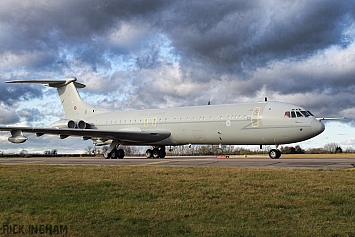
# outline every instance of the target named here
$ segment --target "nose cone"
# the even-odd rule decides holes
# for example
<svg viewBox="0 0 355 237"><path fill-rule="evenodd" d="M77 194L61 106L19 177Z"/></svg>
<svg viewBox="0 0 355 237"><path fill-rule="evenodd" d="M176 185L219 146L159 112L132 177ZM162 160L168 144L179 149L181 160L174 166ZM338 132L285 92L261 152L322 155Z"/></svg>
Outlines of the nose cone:
<svg viewBox="0 0 355 237"><path fill-rule="evenodd" d="M325 127L323 123L317 120L314 120L312 123L312 132L314 135L315 136L321 133L325 130Z"/></svg>

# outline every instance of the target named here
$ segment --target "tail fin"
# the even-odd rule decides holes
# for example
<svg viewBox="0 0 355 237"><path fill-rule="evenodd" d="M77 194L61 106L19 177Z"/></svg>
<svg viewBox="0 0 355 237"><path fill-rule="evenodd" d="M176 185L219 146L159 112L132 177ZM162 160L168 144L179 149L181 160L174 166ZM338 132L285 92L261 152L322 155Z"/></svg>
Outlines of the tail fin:
<svg viewBox="0 0 355 237"><path fill-rule="evenodd" d="M15 83L38 84L42 84L51 87L57 88L58 93L64 109L67 119L83 119L90 116L104 112L105 111L97 109L90 105L89 105L82 100L76 88L83 88L87 87L83 84L76 82L77 79L74 77L72 78L65 78L61 80L20 80L8 81L5 83Z"/></svg>

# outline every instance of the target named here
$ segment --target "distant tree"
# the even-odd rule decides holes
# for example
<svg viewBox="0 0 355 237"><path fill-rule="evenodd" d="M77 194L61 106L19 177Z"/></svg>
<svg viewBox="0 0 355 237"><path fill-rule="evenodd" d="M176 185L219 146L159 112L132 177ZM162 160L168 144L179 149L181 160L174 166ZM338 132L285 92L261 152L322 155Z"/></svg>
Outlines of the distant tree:
<svg viewBox="0 0 355 237"><path fill-rule="evenodd" d="M141 147L137 146L120 146L119 148L124 150L125 151L125 155L128 156L139 156L143 154L144 153Z"/></svg>
<svg viewBox="0 0 355 237"><path fill-rule="evenodd" d="M200 146L197 151L197 154L200 155L212 155L213 153L212 149L211 149L207 146Z"/></svg>
<svg viewBox="0 0 355 237"><path fill-rule="evenodd" d="M85 154L90 155L94 154L93 153L93 147L92 146L88 146L85 150Z"/></svg>
<svg viewBox="0 0 355 237"><path fill-rule="evenodd" d="M305 149L304 151L299 145L296 145L295 149L295 153L298 154L304 154L305 153Z"/></svg>
<svg viewBox="0 0 355 237"><path fill-rule="evenodd" d="M339 147L341 150L340 146L336 143L329 143L324 146L324 150L328 153L336 153L338 148L339 151Z"/></svg>
<svg viewBox="0 0 355 237"><path fill-rule="evenodd" d="M310 148L312 149L308 149L307 152L309 154L324 154L327 152L322 148Z"/></svg>
<svg viewBox="0 0 355 237"><path fill-rule="evenodd" d="M348 153L355 153L355 149L353 147L350 147L346 148L347 149L343 152Z"/></svg>
<svg viewBox="0 0 355 237"><path fill-rule="evenodd" d="M50 153L50 154L55 156L55 154L56 156L58 152L57 149L52 149Z"/></svg>
<svg viewBox="0 0 355 237"><path fill-rule="evenodd" d="M22 150L21 150L19 154L21 155L19 156L26 157L28 155L28 151L24 149Z"/></svg>
<svg viewBox="0 0 355 237"><path fill-rule="evenodd" d="M172 155L176 155L178 156L183 155L187 155L191 153L189 153L189 149L188 147L190 146L185 145L185 146L183 145L181 146L175 146L173 147L171 152L169 153Z"/></svg>
<svg viewBox="0 0 355 237"><path fill-rule="evenodd" d="M284 146L286 147L281 147L281 149L280 149L282 153L287 154L304 154L305 152L305 150L304 150L298 145L294 147Z"/></svg>
<svg viewBox="0 0 355 237"><path fill-rule="evenodd" d="M343 151L341 147L339 145L336 149L335 153L343 153Z"/></svg>
<svg viewBox="0 0 355 237"><path fill-rule="evenodd" d="M102 150L100 149L95 146L93 150L93 152L95 155L99 155L102 154Z"/></svg>

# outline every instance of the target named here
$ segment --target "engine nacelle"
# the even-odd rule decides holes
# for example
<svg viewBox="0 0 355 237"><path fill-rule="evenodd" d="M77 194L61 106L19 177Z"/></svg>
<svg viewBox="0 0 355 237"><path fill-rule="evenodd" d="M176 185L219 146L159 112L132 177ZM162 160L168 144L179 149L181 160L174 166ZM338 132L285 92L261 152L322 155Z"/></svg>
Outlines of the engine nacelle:
<svg viewBox="0 0 355 237"><path fill-rule="evenodd" d="M8 138L8 141L12 143L23 143L27 141L28 139L27 137L23 136L23 135L22 131L18 130L16 131L11 131L11 134L12 136Z"/></svg>
<svg viewBox="0 0 355 237"><path fill-rule="evenodd" d="M53 124L49 126L52 128L75 128L76 126L76 125L75 121L71 120L68 120L64 119L53 123Z"/></svg>
<svg viewBox="0 0 355 237"><path fill-rule="evenodd" d="M85 121L81 120L76 123L77 127L77 128L82 129L86 129L87 127L87 123Z"/></svg>
<svg viewBox="0 0 355 237"><path fill-rule="evenodd" d="M84 129L88 128L89 126L86 122L82 120L78 121L70 120L62 119L64 120L60 120L52 124L50 127L55 128L61 128Z"/></svg>

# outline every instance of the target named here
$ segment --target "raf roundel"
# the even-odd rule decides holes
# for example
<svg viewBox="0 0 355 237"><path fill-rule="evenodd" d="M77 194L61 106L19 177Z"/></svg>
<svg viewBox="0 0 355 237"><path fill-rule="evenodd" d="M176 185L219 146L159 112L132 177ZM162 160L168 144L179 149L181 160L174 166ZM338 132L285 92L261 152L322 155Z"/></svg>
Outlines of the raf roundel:
<svg viewBox="0 0 355 237"><path fill-rule="evenodd" d="M229 126L227 127L231 126L231 121L229 120L226 121L226 126Z"/></svg>

